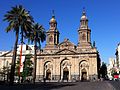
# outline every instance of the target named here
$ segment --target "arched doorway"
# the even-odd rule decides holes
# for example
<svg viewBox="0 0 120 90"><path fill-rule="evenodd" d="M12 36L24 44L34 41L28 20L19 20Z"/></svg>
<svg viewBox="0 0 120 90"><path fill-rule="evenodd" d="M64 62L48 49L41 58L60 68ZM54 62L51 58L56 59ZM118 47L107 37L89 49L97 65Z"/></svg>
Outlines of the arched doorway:
<svg viewBox="0 0 120 90"><path fill-rule="evenodd" d="M86 81L87 79L87 72L85 68L81 70L81 75L82 73L81 77L81 81Z"/></svg>
<svg viewBox="0 0 120 90"><path fill-rule="evenodd" d="M51 72L49 68L46 72L46 80L51 80Z"/></svg>
<svg viewBox="0 0 120 90"><path fill-rule="evenodd" d="M67 67L66 66L63 70L63 80L68 80L69 76L69 71Z"/></svg>

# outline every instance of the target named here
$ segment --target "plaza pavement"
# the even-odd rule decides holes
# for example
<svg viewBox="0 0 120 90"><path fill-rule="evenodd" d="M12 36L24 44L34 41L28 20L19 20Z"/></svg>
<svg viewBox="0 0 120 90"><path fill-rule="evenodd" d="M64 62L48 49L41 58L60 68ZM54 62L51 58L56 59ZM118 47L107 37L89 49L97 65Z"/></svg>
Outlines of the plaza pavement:
<svg viewBox="0 0 120 90"><path fill-rule="evenodd" d="M33 84L16 84L12 86L6 85L7 84L0 85L0 90L120 90L120 81L99 81L95 82L62 82L56 83L52 82L48 83L36 83L35 85Z"/></svg>

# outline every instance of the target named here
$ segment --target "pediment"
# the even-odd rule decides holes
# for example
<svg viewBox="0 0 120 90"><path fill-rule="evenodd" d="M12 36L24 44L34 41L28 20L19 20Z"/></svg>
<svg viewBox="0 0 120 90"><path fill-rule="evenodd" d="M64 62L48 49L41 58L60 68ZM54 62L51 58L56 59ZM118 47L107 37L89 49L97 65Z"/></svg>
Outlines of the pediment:
<svg viewBox="0 0 120 90"><path fill-rule="evenodd" d="M75 48L75 45L73 43L68 40L70 39L64 39L64 41L59 44L59 48L62 49L66 49L71 48L71 49Z"/></svg>
<svg viewBox="0 0 120 90"><path fill-rule="evenodd" d="M76 54L76 52L68 49L65 49L61 50L55 53L58 54Z"/></svg>
<svg viewBox="0 0 120 90"><path fill-rule="evenodd" d="M4 52L1 56L1 57L10 56L13 54L11 49L10 51Z"/></svg>

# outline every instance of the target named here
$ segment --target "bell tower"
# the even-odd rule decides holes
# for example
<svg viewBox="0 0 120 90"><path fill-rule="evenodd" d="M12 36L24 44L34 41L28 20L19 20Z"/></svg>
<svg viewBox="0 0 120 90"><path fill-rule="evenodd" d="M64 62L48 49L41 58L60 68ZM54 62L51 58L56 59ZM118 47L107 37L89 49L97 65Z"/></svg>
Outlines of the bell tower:
<svg viewBox="0 0 120 90"><path fill-rule="evenodd" d="M88 21L85 10L84 8L82 14L80 21L80 26L78 30L78 36L79 34L78 41L78 48L90 48L91 46L91 31L89 27L88 26Z"/></svg>
<svg viewBox="0 0 120 90"><path fill-rule="evenodd" d="M59 31L57 29L57 22L55 18L54 11L52 13L52 18L51 18L49 23L50 27L47 33L47 37L46 40L47 38L46 43L46 47L49 48L53 48L59 44Z"/></svg>

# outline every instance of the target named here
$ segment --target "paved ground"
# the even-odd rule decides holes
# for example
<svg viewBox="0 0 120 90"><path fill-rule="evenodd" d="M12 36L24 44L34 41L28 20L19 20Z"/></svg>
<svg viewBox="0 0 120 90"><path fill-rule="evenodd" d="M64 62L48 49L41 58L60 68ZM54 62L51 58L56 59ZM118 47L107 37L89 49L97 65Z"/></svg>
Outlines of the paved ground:
<svg viewBox="0 0 120 90"><path fill-rule="evenodd" d="M72 82L66 83L45 83L47 84L42 83L38 83L34 85L32 84L25 84L17 85L19 84L11 86L7 85L0 85L0 90L120 90L120 81L104 81L100 82L100 81L98 82L76 82L70 83Z"/></svg>
<svg viewBox="0 0 120 90"><path fill-rule="evenodd" d="M54 89L50 89L53 90L117 90L108 82L83 82L79 83L76 83L76 85L63 87L62 88ZM119 90L120 90L120 89L119 88Z"/></svg>
<svg viewBox="0 0 120 90"><path fill-rule="evenodd" d="M113 81L115 82L112 81L110 82L109 82L115 89L116 90L120 90L120 81Z"/></svg>

